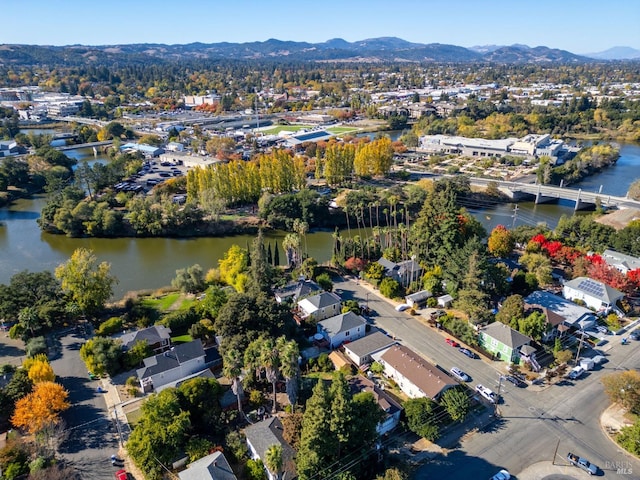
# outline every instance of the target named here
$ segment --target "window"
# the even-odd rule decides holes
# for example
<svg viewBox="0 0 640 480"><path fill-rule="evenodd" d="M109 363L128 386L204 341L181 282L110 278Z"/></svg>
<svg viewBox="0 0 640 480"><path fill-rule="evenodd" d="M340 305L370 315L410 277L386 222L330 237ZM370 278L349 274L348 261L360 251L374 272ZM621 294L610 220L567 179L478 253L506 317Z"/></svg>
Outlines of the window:
<svg viewBox="0 0 640 480"><path fill-rule="evenodd" d="M347 330L345 333L345 336L349 336L350 334L349 330L348 332Z"/></svg>

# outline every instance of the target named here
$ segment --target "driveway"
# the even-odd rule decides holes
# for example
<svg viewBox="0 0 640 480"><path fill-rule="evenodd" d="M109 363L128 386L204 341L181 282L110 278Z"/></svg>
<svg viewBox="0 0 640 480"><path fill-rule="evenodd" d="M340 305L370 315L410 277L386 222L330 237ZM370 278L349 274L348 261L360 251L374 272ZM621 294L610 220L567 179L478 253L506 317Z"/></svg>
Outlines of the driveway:
<svg viewBox="0 0 640 480"><path fill-rule="evenodd" d="M503 401L499 406L500 418L481 432L464 436L459 444L448 446L456 449L436 457L417 471L413 479L444 478L451 480L464 480L472 478L489 478L502 467L516 474L539 462L547 462L560 466L567 465L565 458L568 451L584 456L601 467L605 476L617 476L615 466L623 463L630 466L634 472L640 472L640 462L627 454L610 441L600 426L600 416L609 404L600 381L604 374L629 368L636 368L640 363L640 341L623 346L614 341L608 353L609 362L602 369L592 371L577 381L541 388L518 388L509 383L499 381L500 374L504 372L505 363L468 358L445 342L446 336L406 313L394 311L394 304L354 281L336 281L334 287L342 290L344 299L354 298L378 312L371 318L374 324L432 362L447 370L456 365L472 377L471 386L480 383L502 394ZM582 478L570 469L563 469L559 474Z"/></svg>
<svg viewBox="0 0 640 480"><path fill-rule="evenodd" d="M112 480L116 469L111 465L110 456L118 452L118 444L114 426L106 410L106 404L102 394L97 392L98 382L89 380L84 362L80 359L79 352L81 345L86 341L84 337L74 332L67 332L52 341L54 351L51 363L60 383L69 391L69 400L72 406L62 415L66 424L69 437L63 444L61 450L62 456L79 471L83 479Z"/></svg>

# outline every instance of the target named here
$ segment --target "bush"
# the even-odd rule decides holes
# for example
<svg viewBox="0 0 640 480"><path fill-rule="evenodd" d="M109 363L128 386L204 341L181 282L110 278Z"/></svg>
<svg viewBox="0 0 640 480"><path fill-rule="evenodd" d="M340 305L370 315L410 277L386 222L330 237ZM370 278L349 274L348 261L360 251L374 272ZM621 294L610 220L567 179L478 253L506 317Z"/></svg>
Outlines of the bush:
<svg viewBox="0 0 640 480"><path fill-rule="evenodd" d="M266 480L266 473L263 464L261 460L255 460L251 459L247 461L246 467L246 476L248 480Z"/></svg>
<svg viewBox="0 0 640 480"><path fill-rule="evenodd" d="M324 353L317 358L317 365L318 371L323 372L331 372L335 370L335 368L332 362L329 358L328 354Z"/></svg>
<svg viewBox="0 0 640 480"><path fill-rule="evenodd" d="M194 309L190 309L188 310L171 312L164 316L158 323L170 329L173 335L181 335L187 333L190 327L199 320L198 316Z"/></svg>
<svg viewBox="0 0 640 480"><path fill-rule="evenodd" d="M109 336L118 332L120 332L123 328L123 319L120 317L112 317L107 320L101 323L95 333L99 336Z"/></svg>
<svg viewBox="0 0 640 480"><path fill-rule="evenodd" d="M231 453L233 459L235 459L236 463L240 463L248 454L248 448L246 444L244 436L240 432L236 431L232 431L226 435L225 441L227 448L227 452Z"/></svg>
<svg viewBox="0 0 640 480"><path fill-rule="evenodd" d="M397 298L402 296L402 288L400 284L395 280L386 276L380 283L379 289L381 294L388 298Z"/></svg>
<svg viewBox="0 0 640 480"><path fill-rule="evenodd" d="M264 405L264 397L263 393L259 390L250 390L249 397L249 402L252 408L257 408Z"/></svg>
<svg viewBox="0 0 640 480"><path fill-rule="evenodd" d="M427 307L431 308L435 308L438 305L436 297L429 297L427 300Z"/></svg>
<svg viewBox="0 0 640 480"><path fill-rule="evenodd" d="M39 354L46 354L47 350L46 342L44 336L36 337L27 340L25 345L25 349L27 357L32 357Z"/></svg>

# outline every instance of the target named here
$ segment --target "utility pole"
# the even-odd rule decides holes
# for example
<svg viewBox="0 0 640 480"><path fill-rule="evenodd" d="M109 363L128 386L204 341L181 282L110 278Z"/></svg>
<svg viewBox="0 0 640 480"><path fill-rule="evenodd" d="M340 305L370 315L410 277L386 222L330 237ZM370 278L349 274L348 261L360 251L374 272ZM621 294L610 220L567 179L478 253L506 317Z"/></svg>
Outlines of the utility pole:
<svg viewBox="0 0 640 480"><path fill-rule="evenodd" d="M512 230L515 226L516 220L517 218L518 206L516 203L514 207L514 212L512 218L513 218L512 223Z"/></svg>
<svg viewBox="0 0 640 480"><path fill-rule="evenodd" d="M581 336L576 356L576 360L575 361L577 365L578 361L581 349L584 339L584 330L581 330Z"/></svg>

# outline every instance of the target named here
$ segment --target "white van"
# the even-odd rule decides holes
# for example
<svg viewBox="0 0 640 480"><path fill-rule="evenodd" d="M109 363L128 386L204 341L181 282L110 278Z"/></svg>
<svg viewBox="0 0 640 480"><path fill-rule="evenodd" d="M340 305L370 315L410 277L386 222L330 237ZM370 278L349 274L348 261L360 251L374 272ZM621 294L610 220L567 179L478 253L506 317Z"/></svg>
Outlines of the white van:
<svg viewBox="0 0 640 480"><path fill-rule="evenodd" d="M480 384L476 385L475 390L477 392L490 402L494 404L498 402L498 397L494 392Z"/></svg>

